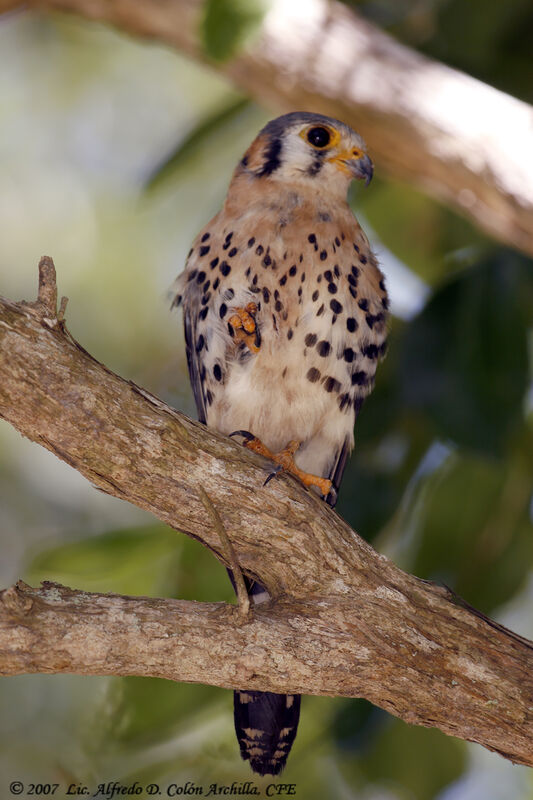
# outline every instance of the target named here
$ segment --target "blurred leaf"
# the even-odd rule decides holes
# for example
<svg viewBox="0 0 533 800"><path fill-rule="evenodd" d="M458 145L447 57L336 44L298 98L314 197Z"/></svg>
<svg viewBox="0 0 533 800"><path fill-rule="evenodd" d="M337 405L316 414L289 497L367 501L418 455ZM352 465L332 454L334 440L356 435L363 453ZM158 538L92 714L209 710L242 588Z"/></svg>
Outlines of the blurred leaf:
<svg viewBox="0 0 533 800"><path fill-rule="evenodd" d="M359 752L364 755L372 746L376 737L380 735L386 725L390 723L391 718L388 713L363 698L342 700L336 709L336 713L332 721L332 733L334 741L338 747L353 754Z"/></svg>
<svg viewBox="0 0 533 800"><path fill-rule="evenodd" d="M188 160L192 158L205 142L211 139L216 139L216 134L235 118L241 111L249 106L251 101L247 98L239 98L218 109L197 125L176 148L153 172L144 185L143 192L150 192L158 188L165 182L174 176L177 172Z"/></svg>
<svg viewBox="0 0 533 800"><path fill-rule="evenodd" d="M431 579L448 584L470 603L487 613L508 600L520 589L529 574L533 557L533 528L529 512L533 483L533 441L530 435L507 462L503 463L458 453L453 454L437 471L425 479L422 493L413 498L403 522L406 531L410 531L412 539L408 569L426 579Z"/></svg>
<svg viewBox="0 0 533 800"><path fill-rule="evenodd" d="M488 453L502 455L505 450L507 438L524 424L523 403L529 380L527 329L531 319L531 298L533 294L533 271L530 261L509 251L500 251L487 257L474 268L456 276L437 291L420 314L411 323L397 349L397 366L405 405L412 410L424 413L433 423L437 436L442 439L450 438L461 445Z"/></svg>
<svg viewBox="0 0 533 800"><path fill-rule="evenodd" d="M125 594L152 596L169 596L201 601L233 600L233 592L226 571L205 546L161 524L108 532L70 544L54 546L34 557L26 572L26 580L34 583L43 580L53 580L85 591L109 591Z"/></svg>
<svg viewBox="0 0 533 800"><path fill-rule="evenodd" d="M171 575L177 572L183 540L180 534L162 525L155 524L145 527L108 532L76 542L53 547L34 557L26 573L26 578L31 584L43 580L51 580L83 590L152 596L163 594L172 589Z"/></svg>
<svg viewBox="0 0 533 800"><path fill-rule="evenodd" d="M201 33L205 49L208 55L216 61L224 61L230 58L259 27L261 23L266 10L264 0L206 0L204 16L201 29Z"/></svg>
<svg viewBox="0 0 533 800"><path fill-rule="evenodd" d="M135 740L152 742L164 739L172 729L176 729L180 723L190 724L192 719L204 707L221 699L222 694L217 687L194 685L153 678L128 677L116 679L110 682L108 693L98 715L97 726L105 741L109 736L114 741L126 742Z"/></svg>
<svg viewBox="0 0 533 800"><path fill-rule="evenodd" d="M357 217L358 208L362 211L383 244L408 267L430 285L434 285L451 273L449 254L459 249L487 246L488 238L467 220L426 195L420 190L404 182L393 180L382 180L377 176L368 191L355 186L356 195L351 203Z"/></svg>
<svg viewBox="0 0 533 800"><path fill-rule="evenodd" d="M389 791L396 792L393 796L413 800L433 800L441 790L459 778L465 769L467 757L465 743L446 735L437 730L410 725L392 717L389 725L385 726L380 737L376 739L375 746L359 760L359 768L371 784L386 785ZM430 763L430 768L423 768Z"/></svg>

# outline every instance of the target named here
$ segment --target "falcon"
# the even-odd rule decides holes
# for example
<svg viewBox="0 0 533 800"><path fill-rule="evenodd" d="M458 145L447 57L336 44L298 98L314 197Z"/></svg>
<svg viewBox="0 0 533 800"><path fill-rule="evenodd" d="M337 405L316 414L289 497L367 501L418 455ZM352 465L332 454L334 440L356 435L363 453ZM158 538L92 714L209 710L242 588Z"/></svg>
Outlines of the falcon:
<svg viewBox="0 0 533 800"><path fill-rule="evenodd" d="M388 300L384 279L366 237L347 203L347 189L353 178L369 183L374 171L363 139L343 122L318 114L295 111L268 122L252 143L235 170L223 208L197 236L187 258L186 267L173 286L173 306L183 305L185 341L190 379L200 421L222 433L239 436L243 444L273 463L268 480L279 471L288 471L334 506L345 466L354 443L353 427L364 399L372 390L378 361L385 354ZM258 774L278 774L284 766L297 731L301 696L252 691L234 692L234 721L241 754ZM246 583L255 604L269 600L268 592L256 582Z"/></svg>

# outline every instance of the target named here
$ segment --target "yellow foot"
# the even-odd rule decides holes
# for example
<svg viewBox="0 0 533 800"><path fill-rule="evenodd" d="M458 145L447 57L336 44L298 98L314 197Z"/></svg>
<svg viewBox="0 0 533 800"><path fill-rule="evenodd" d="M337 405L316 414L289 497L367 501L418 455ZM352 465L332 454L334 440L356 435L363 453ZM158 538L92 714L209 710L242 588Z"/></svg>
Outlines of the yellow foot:
<svg viewBox="0 0 533 800"><path fill-rule="evenodd" d="M254 302L250 302L243 308L234 308L234 314L228 319L228 324L230 332L234 339L238 342L243 341L250 350L254 353L258 353L260 346L260 335L255 320L255 315L257 312L257 306Z"/></svg>
<svg viewBox="0 0 533 800"><path fill-rule="evenodd" d="M294 455L299 448L301 443L295 440L291 440L283 450L277 453L272 453L262 442L247 431L236 431L230 435L241 435L244 439L244 446L261 455L278 465L278 467L275 472L271 473L265 482L265 484L281 471L285 471L295 476L307 487L314 486L318 488L323 496L327 496L330 492L332 487L332 482L328 479L305 472L298 468L294 461Z"/></svg>

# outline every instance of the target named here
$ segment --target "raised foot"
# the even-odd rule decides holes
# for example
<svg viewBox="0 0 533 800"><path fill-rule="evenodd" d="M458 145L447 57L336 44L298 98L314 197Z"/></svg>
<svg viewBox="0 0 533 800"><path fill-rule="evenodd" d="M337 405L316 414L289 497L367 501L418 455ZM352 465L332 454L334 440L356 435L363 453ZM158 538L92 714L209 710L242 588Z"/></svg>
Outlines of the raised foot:
<svg viewBox="0 0 533 800"><path fill-rule="evenodd" d="M323 496L327 496L330 492L332 487L332 482L325 478L302 471L294 462L294 455L299 448L301 443L295 440L291 440L283 450L277 453L273 453L256 437L248 431L239 430L234 432L229 436L239 435L244 438L244 446L261 455L278 465L277 469L269 475L265 482L265 484L282 471L285 471L295 476L307 487L314 486L318 488Z"/></svg>
<svg viewBox="0 0 533 800"><path fill-rule="evenodd" d="M234 312L228 321L228 329L232 337L238 342L243 341L250 350L254 353L258 353L260 348L260 337L259 330L256 324L255 315L258 309L256 303L250 302L243 308L240 307L233 309Z"/></svg>

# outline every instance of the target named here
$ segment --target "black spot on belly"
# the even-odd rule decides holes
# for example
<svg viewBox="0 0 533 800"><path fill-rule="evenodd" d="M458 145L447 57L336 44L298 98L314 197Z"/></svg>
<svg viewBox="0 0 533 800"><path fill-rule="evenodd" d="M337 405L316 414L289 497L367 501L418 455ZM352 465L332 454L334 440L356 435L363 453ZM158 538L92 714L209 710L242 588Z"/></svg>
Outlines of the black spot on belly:
<svg viewBox="0 0 533 800"><path fill-rule="evenodd" d="M354 317L350 317L348 318L347 319L347 328L349 332L354 332L358 329L358 324L355 318Z"/></svg>
<svg viewBox="0 0 533 800"><path fill-rule="evenodd" d="M219 258L217 257L214 258L214 259L210 261L210 265L211 269L213 269L217 266L219 262Z"/></svg>
<svg viewBox="0 0 533 800"><path fill-rule="evenodd" d="M199 319L204 320L205 320L209 310L207 306L206 306L200 310L199 315Z"/></svg>
<svg viewBox="0 0 533 800"><path fill-rule="evenodd" d="M318 354L322 357L326 357L330 354L331 350L331 344L326 340L322 340L317 344L317 348Z"/></svg>
<svg viewBox="0 0 533 800"><path fill-rule="evenodd" d="M203 271L201 271L197 274L196 281L199 284L201 284L205 281L206 277L206 273Z"/></svg>
<svg viewBox="0 0 533 800"><path fill-rule="evenodd" d="M363 298L359 300L358 305L361 310L366 311L368 310L369 304L367 298Z"/></svg>
<svg viewBox="0 0 533 800"><path fill-rule="evenodd" d="M338 392L340 388L340 384L338 380L330 376L325 379L324 383L324 387L327 392L337 391Z"/></svg>
<svg viewBox="0 0 533 800"><path fill-rule="evenodd" d="M315 345L317 340L317 334L313 334L309 333L311 334L307 334L305 338L305 342L306 346L311 347Z"/></svg>
<svg viewBox="0 0 533 800"><path fill-rule="evenodd" d="M368 378L367 373L363 371L357 371L352 374L351 381L352 385L366 385Z"/></svg>
<svg viewBox="0 0 533 800"><path fill-rule="evenodd" d="M217 381L221 381L222 379L222 372L221 368L219 364L215 364L215 365L213 369L213 374L214 376Z"/></svg>
<svg viewBox="0 0 533 800"><path fill-rule="evenodd" d="M264 287L262 291L263 299L265 303L268 303L270 299L270 293L268 289L269 288Z"/></svg>
<svg viewBox="0 0 533 800"><path fill-rule="evenodd" d="M334 299L333 298L330 302L330 307L333 312L337 314L341 313L343 309L343 307L341 303Z"/></svg>
<svg viewBox="0 0 533 800"><path fill-rule="evenodd" d="M337 285L334 283L332 282L328 284L328 292L332 294L336 294L337 292Z"/></svg>
<svg viewBox="0 0 533 800"><path fill-rule="evenodd" d="M316 290L313 292L312 299L314 301L315 301L319 298L319 294L318 290Z"/></svg>
<svg viewBox="0 0 533 800"><path fill-rule="evenodd" d="M296 265L293 265L289 270L289 274L291 277L296 275L297 269Z"/></svg>
<svg viewBox="0 0 533 800"><path fill-rule="evenodd" d="M345 361L349 363L353 362L355 355L355 354L352 348L346 348L343 353L343 357Z"/></svg>
<svg viewBox="0 0 533 800"><path fill-rule="evenodd" d="M368 358L373 360L378 358L379 354L378 347L374 344L369 344L362 348L362 354Z"/></svg>
<svg viewBox="0 0 533 800"><path fill-rule="evenodd" d="M219 312L220 317L222 320L227 312L227 305L224 303L223 303L220 305Z"/></svg>
<svg viewBox="0 0 533 800"><path fill-rule="evenodd" d="M320 253L320 260L324 261L325 260L327 259L327 252L326 250L322 250Z"/></svg>
<svg viewBox="0 0 533 800"><path fill-rule="evenodd" d="M231 271L231 267L226 261L222 261L220 265L220 270L223 276L227 276Z"/></svg>
<svg viewBox="0 0 533 800"><path fill-rule="evenodd" d="M255 241L255 237L251 237L248 241L247 245L248 245L249 249L250 248L254 245Z"/></svg>
<svg viewBox="0 0 533 800"><path fill-rule="evenodd" d="M339 409L342 411L348 406L350 405L350 397L348 393L344 393L339 397L338 401Z"/></svg>
<svg viewBox="0 0 533 800"><path fill-rule="evenodd" d="M308 371L306 375L307 379L311 382L313 383L317 382L320 378L321 374L319 370L313 367L308 370Z"/></svg>
<svg viewBox="0 0 533 800"><path fill-rule="evenodd" d="M365 318L368 326L371 330L373 328L374 324L378 323L378 324L384 321L384 313L379 313L375 315L368 313Z"/></svg>

